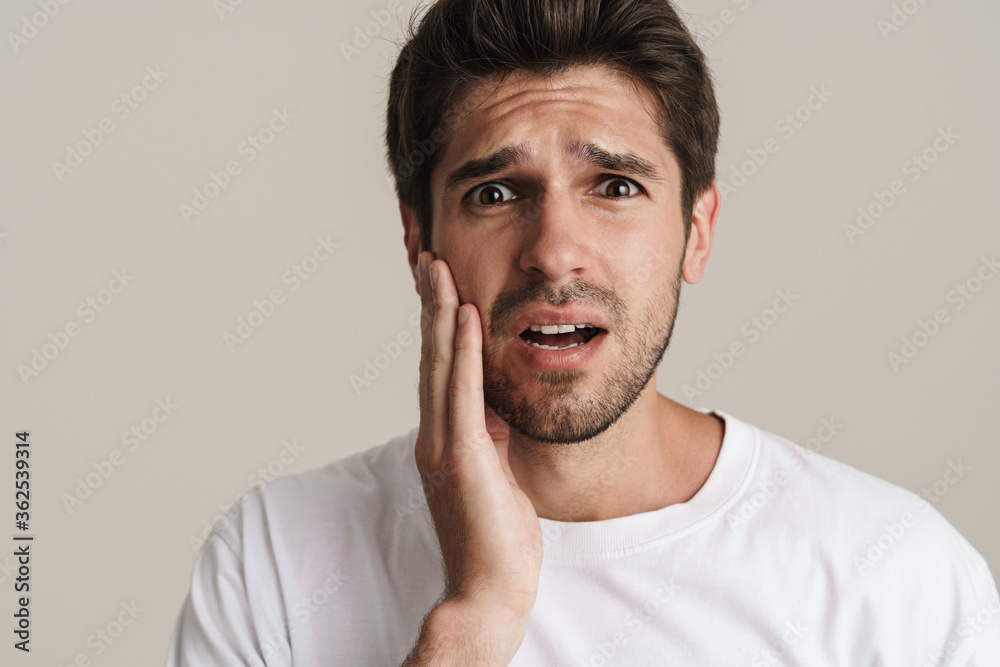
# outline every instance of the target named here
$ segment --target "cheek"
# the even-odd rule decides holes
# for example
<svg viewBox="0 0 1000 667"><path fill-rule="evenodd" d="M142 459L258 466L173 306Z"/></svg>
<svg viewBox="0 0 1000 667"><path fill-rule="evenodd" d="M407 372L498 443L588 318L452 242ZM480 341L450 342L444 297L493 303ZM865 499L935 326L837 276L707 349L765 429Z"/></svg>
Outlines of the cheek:
<svg viewBox="0 0 1000 667"><path fill-rule="evenodd" d="M641 293L647 291L660 281L669 268L677 265L681 259L679 249L675 247L664 238L648 237L632 244L623 251L623 257L619 266L623 266L622 277L623 291L632 294Z"/></svg>
<svg viewBox="0 0 1000 667"><path fill-rule="evenodd" d="M683 237L679 241L680 247L671 240L660 237L645 239L644 243L632 246L622 265L623 269L620 273L618 292L620 297L629 305L630 315L634 318L642 318L645 310L651 308L658 310L669 306L665 301L672 301L683 256Z"/></svg>
<svg viewBox="0 0 1000 667"><path fill-rule="evenodd" d="M471 302L477 305L482 313L482 296L484 292L483 278L484 272L484 266L477 256L471 254L467 251L463 252L448 252L447 249L442 249L442 253L438 256L447 262L458 293L460 303L466 303Z"/></svg>

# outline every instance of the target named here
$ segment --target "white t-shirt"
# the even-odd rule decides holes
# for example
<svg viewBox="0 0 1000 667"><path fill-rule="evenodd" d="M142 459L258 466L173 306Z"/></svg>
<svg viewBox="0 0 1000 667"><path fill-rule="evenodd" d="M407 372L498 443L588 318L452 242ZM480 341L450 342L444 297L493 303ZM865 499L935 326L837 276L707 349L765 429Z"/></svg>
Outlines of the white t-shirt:
<svg viewBox="0 0 1000 667"><path fill-rule="evenodd" d="M872 667L1000 667L1000 599L986 562L937 510L917 495L717 411L727 424L718 460L704 486L687 502L630 516L591 522L568 522L540 519L545 545L537 598L513 666L574 667L612 665ZM178 618L167 661L168 667L251 665L314 667L400 665L416 641L422 621L444 588L440 551L413 458L416 427L406 435L337 462L248 491L202 547L195 562L190 593Z"/></svg>

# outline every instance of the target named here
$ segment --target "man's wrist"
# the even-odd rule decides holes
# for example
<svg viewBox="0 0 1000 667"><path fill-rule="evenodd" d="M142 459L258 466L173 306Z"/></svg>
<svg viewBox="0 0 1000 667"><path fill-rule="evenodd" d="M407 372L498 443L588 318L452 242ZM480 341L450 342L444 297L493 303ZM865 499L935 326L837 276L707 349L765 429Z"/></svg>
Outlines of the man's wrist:
<svg viewBox="0 0 1000 667"><path fill-rule="evenodd" d="M476 604L456 599L446 599L428 613L424 620L417 646L404 663L406 667L432 665L444 667L454 665L508 665L522 642L527 626L529 612L521 613L507 606Z"/></svg>

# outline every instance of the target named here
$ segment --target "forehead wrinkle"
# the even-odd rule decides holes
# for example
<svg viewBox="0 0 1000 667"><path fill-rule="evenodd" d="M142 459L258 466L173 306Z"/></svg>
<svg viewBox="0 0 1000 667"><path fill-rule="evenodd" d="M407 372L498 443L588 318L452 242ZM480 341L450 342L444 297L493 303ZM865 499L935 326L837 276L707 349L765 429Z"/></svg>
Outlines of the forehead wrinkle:
<svg viewBox="0 0 1000 667"><path fill-rule="evenodd" d="M598 86L571 83L564 86L537 87L527 86L522 88L512 87L505 95L501 95L490 104L483 104L481 111L492 120L516 112L526 105L550 102L568 102L593 103L602 95L609 96L609 89ZM493 91L491 97L499 91Z"/></svg>
<svg viewBox="0 0 1000 667"><path fill-rule="evenodd" d="M571 109L578 104L588 109L601 122L613 122L616 115L624 110L624 106L642 108L656 127L656 118L649 107L651 100L644 97L642 87L632 78L611 69L597 68L583 80L567 80L560 76L541 78L529 76L523 78L515 76L485 83L467 92L466 107L473 107L463 119L467 122L479 117L473 124L464 128L462 134L471 139L486 128L516 128L526 122L530 125L536 116L538 105L552 105ZM663 182L662 170L650 160L626 151L617 153L594 143L578 139L569 145L563 144L563 154L570 159L595 165L610 171L626 172ZM469 160L444 176L441 193L446 197L469 180L486 177L512 167L520 166L534 158L532 151L523 143L506 146L484 157ZM610 80L626 84L623 96L611 86L604 84ZM572 74L585 71L591 68L577 68ZM519 132L511 130L515 137Z"/></svg>

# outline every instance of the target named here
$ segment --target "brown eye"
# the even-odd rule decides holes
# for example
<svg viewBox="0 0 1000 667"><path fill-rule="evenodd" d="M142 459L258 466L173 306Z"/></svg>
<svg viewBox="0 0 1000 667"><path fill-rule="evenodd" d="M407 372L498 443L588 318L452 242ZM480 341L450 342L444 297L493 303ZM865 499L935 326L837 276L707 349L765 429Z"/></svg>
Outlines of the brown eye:
<svg viewBox="0 0 1000 667"><path fill-rule="evenodd" d="M503 199L503 195L498 188L492 187L487 187L480 192L479 201L481 204L488 205L492 205L497 203Z"/></svg>
<svg viewBox="0 0 1000 667"><path fill-rule="evenodd" d="M618 177L607 179L601 183L601 187L607 185L603 190L603 194L612 198L626 198L636 194L640 191L638 185L628 179Z"/></svg>
<svg viewBox="0 0 1000 667"><path fill-rule="evenodd" d="M513 199L514 195L509 188L497 183L490 183L476 188L471 192L469 197L471 201L477 204L485 206L494 206Z"/></svg>

